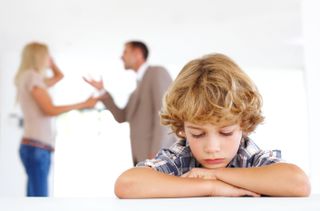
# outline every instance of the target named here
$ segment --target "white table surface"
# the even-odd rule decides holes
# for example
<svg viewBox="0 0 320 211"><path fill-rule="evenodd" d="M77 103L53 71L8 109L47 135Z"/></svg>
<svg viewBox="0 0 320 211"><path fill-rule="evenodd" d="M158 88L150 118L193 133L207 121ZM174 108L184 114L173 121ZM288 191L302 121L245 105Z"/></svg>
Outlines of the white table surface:
<svg viewBox="0 0 320 211"><path fill-rule="evenodd" d="M115 198L0 198L0 211L103 211L126 211L130 210L145 211L155 211L159 210L164 211L170 210L179 211L200 211L231 210L245 211L247 210L266 211L320 211L320 195L313 195L306 198L288 198L268 197L254 198L248 197L226 198L222 197L204 198L186 198L164 199L142 199L122 200Z"/></svg>

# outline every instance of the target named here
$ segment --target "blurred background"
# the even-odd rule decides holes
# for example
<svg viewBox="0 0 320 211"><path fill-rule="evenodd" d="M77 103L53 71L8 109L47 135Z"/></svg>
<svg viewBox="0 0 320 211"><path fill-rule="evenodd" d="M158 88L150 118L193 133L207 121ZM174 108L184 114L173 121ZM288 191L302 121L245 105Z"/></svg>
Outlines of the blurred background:
<svg viewBox="0 0 320 211"><path fill-rule="evenodd" d="M113 94L118 105L124 106L131 92L135 87L135 76L133 72L124 70L120 57L125 42L132 39L143 40L151 50L149 64L165 65L174 79L185 63L190 60L205 54L217 52L226 54L235 60L239 65L255 82L263 96L264 102L263 111L266 118L265 123L251 136L262 149L281 149L283 158L302 167L308 174L312 183L313 193L320 193L320 159L318 155L320 147L318 132L320 113L319 84L320 74L320 2L315 0L166 0L159 1L151 0L27 0L0 0L0 196L24 196L26 177L18 155L18 149L22 133L21 124L21 112L16 102L13 78L20 62L20 54L24 45L32 40L47 43L54 59L65 75L63 81L50 91L56 104L66 104L83 100L93 93L93 89L83 82L82 76L103 77L106 88ZM50 195L57 197L98 197L103 196L114 197L113 186L115 180L120 173L131 166L129 128L127 124L118 124L104 107L98 104L96 110L74 111L59 116L56 121L58 133L52 168L50 172Z"/></svg>

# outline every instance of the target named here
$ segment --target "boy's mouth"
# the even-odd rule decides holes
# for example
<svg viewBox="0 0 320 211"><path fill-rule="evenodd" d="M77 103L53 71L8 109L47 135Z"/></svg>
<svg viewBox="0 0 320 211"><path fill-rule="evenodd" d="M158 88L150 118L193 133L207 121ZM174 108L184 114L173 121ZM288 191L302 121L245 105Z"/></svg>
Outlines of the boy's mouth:
<svg viewBox="0 0 320 211"><path fill-rule="evenodd" d="M211 163L211 165L216 164L220 164L224 162L226 160L223 158L218 158L214 159L204 159L204 161L205 163L210 165Z"/></svg>

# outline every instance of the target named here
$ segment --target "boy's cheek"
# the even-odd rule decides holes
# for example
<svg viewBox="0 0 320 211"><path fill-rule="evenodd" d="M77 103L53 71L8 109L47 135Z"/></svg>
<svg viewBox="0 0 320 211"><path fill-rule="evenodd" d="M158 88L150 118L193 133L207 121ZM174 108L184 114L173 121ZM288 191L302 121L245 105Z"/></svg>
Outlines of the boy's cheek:
<svg viewBox="0 0 320 211"><path fill-rule="evenodd" d="M190 149L193 156L200 164L202 164L201 161L203 157L203 155L204 153L202 148L197 146L197 147L190 145Z"/></svg>

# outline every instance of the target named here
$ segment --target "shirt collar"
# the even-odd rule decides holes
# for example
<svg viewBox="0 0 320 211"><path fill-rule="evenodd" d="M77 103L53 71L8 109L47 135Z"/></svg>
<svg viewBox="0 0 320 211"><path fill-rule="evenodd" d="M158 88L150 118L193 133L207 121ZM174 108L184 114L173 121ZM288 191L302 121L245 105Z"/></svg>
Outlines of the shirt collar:
<svg viewBox="0 0 320 211"><path fill-rule="evenodd" d="M137 72L137 78L136 76L137 81L141 81L148 67L148 64L147 63L143 63L139 68Z"/></svg>

